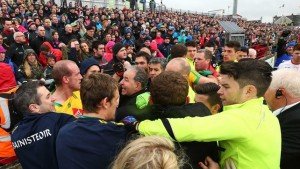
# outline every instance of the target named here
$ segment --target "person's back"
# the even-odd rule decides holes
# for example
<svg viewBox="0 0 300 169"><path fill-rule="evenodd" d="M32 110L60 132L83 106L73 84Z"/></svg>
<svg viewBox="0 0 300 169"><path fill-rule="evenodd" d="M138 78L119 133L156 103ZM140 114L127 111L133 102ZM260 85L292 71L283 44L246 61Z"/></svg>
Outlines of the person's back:
<svg viewBox="0 0 300 169"><path fill-rule="evenodd" d="M57 155L59 163L59 168L63 169L67 169L71 168L74 169L79 168L83 169L84 168L88 169L95 168L107 168L114 158L114 157L118 152L120 148L122 148L124 143L127 136L127 132L123 125L118 124L113 122L107 122L97 118L81 117L74 122L69 124L62 128L58 136L57 143Z"/></svg>
<svg viewBox="0 0 300 169"><path fill-rule="evenodd" d="M84 116L81 116L75 121L66 125L59 133L56 141L57 145L56 150L59 168L62 169L68 169L70 168L75 169L107 168L124 143L129 133L124 127L123 125L112 122L115 116L115 111L119 101L119 93L117 89L117 83L108 75L97 73L85 77L81 83L80 93L84 111Z"/></svg>
<svg viewBox="0 0 300 169"><path fill-rule="evenodd" d="M153 80L152 85L150 90L151 94L151 99L154 104L152 108L151 114L154 114L155 119L163 119L164 125L170 135L171 130L167 126L165 118L173 118L196 117L202 117L212 115L210 111L203 103L185 104L187 100L188 90L188 81L179 73L175 72L165 71L159 75ZM188 142L177 143L177 146L183 148L188 158L188 163L184 164L184 168L199 168L198 162L204 162L206 157L209 156L215 161L219 161L218 148L216 142L198 142L186 141Z"/></svg>

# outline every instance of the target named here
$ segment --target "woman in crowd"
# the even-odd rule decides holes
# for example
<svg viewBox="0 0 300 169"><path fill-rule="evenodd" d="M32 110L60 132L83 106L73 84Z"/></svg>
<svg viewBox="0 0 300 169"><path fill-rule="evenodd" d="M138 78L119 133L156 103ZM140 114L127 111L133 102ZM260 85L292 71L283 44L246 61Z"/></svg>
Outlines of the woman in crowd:
<svg viewBox="0 0 300 169"><path fill-rule="evenodd" d="M112 169L178 169L182 166L183 162L182 158L178 157L175 153L175 147L173 142L163 137L155 136L150 136L148 137L142 137L132 141L124 148L116 158L112 165Z"/></svg>
<svg viewBox="0 0 300 169"><path fill-rule="evenodd" d="M93 54L91 50L90 52L90 49L88 45L87 41L81 41L80 45L82 53L81 52L81 56L80 60L82 61L92 56Z"/></svg>
<svg viewBox="0 0 300 169"><path fill-rule="evenodd" d="M34 51L33 49L26 49L24 53L24 59L23 64L19 67L19 71L24 78L28 81L29 80L39 80L43 78L43 71L42 67L38 61L37 59L37 55Z"/></svg>

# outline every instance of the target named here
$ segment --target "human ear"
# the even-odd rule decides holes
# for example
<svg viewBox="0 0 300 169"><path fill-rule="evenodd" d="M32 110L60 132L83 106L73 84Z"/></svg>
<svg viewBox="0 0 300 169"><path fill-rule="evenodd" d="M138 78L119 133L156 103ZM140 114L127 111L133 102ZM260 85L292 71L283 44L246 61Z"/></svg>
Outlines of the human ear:
<svg viewBox="0 0 300 169"><path fill-rule="evenodd" d="M34 113L38 113L39 111L39 105L35 104L30 104L29 106L29 110Z"/></svg>

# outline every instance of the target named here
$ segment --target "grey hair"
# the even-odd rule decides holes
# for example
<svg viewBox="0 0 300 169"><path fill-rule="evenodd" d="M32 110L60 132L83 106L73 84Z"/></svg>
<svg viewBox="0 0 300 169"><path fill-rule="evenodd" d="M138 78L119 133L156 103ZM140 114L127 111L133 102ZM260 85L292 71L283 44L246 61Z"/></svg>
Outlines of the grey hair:
<svg viewBox="0 0 300 169"><path fill-rule="evenodd" d="M270 86L271 89L275 89L283 88L292 96L298 98L300 98L300 79L299 72L296 71L291 69L278 69L280 70L273 71L272 74L272 80Z"/></svg>
<svg viewBox="0 0 300 169"><path fill-rule="evenodd" d="M162 58L155 57L151 58L151 60L149 62L149 64L160 64L160 65L163 71L164 70L165 70L167 63L167 59L166 58Z"/></svg>
<svg viewBox="0 0 300 169"><path fill-rule="evenodd" d="M197 52L200 53L204 53L204 58L206 59L210 59L210 61L213 57L213 54L210 50L206 49L201 49Z"/></svg>
<svg viewBox="0 0 300 169"><path fill-rule="evenodd" d="M131 70L135 71L136 74L135 75L134 79L136 82L140 82L141 84L141 88L144 89L146 88L148 81L148 75L145 70L136 66L132 66L128 69Z"/></svg>
<svg viewBox="0 0 300 169"><path fill-rule="evenodd" d="M22 32L18 31L19 32L15 32L13 36L14 40L16 39L19 34L23 34L24 35Z"/></svg>

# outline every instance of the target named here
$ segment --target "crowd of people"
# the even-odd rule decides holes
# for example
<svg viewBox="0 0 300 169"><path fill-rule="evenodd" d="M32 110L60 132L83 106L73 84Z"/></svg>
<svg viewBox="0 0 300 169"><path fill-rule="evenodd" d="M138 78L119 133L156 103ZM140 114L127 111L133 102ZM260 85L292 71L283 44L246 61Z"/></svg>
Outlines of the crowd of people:
<svg viewBox="0 0 300 169"><path fill-rule="evenodd" d="M144 12L138 10L126 9L88 8L79 4L58 6L51 1L44 4L21 0L13 1L2 0L0 14L0 112L0 166L18 162L23 169L85 168L92 169L100 168L127 169L162 168L166 169L193 168L215 169L222 168L280 168L284 169L297 168L297 161L300 157L299 117L300 101L300 28L256 22L227 16L214 16L166 11L156 12L152 10ZM232 21L245 30L244 47L239 42L226 40L226 33L218 21ZM276 63L271 65L262 59L269 54L276 55ZM15 115L23 116L16 120ZM8 94L13 97L5 99Z"/></svg>

